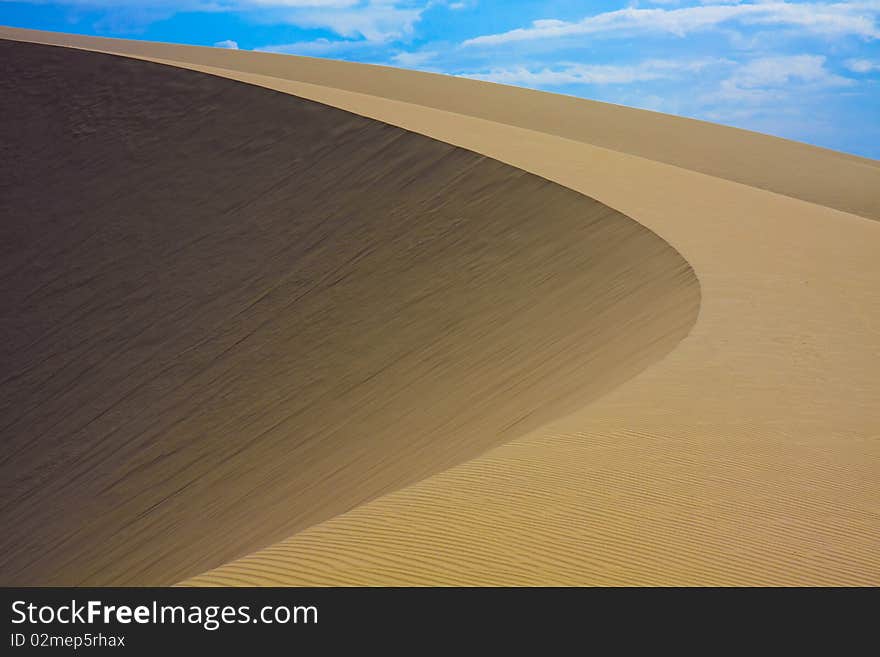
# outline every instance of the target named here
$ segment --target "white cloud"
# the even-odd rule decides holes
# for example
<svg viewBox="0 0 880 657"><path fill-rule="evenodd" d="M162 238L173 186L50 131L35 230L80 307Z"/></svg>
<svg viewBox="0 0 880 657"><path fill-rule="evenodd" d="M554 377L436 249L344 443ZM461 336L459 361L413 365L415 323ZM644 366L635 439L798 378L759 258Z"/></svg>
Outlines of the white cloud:
<svg viewBox="0 0 880 657"><path fill-rule="evenodd" d="M753 60L738 68L733 77L738 86L751 88L783 85L793 81L831 86L839 86L848 84L852 81L829 72L825 67L826 57L818 55L792 55L760 58Z"/></svg>
<svg viewBox="0 0 880 657"><path fill-rule="evenodd" d="M405 39L413 33L414 26L430 3L417 5L408 0L365 0L359 3L355 0L358 6L342 9L299 10L286 16L284 21L304 28L324 28L336 33L341 39L320 38L315 40L265 46L257 49L261 51L316 56L338 56L358 53L362 56L369 51L369 57L387 61L388 53L378 51L389 43ZM403 62L410 56L415 65L416 60L422 61L428 56L423 53L400 53L400 65L410 65ZM274 2L278 0L261 0L267 2Z"/></svg>
<svg viewBox="0 0 880 657"><path fill-rule="evenodd" d="M366 5L340 10L306 10L297 12L290 16L290 22L304 28L327 28L345 38L361 38L374 42L385 42L406 38L412 34L414 26L420 19L426 7L403 6L395 0L370 0Z"/></svg>
<svg viewBox="0 0 880 657"><path fill-rule="evenodd" d="M717 103L734 101L738 104L763 104L778 101L795 93L803 94L854 85L855 81L833 73L826 68L826 57L818 55L791 55L757 58L737 67L731 75L722 81L716 91L703 96L704 102Z"/></svg>
<svg viewBox="0 0 880 657"><path fill-rule="evenodd" d="M256 51L280 53L307 56L323 56L348 54L354 51L361 51L373 45L366 41L342 40L333 40L322 38L311 41L307 41L265 46L266 47L255 48Z"/></svg>
<svg viewBox="0 0 880 657"><path fill-rule="evenodd" d="M534 70L523 67L501 68L482 73L471 73L459 74L463 77L506 84L540 87L548 87L575 84L625 84L644 81L675 78L686 72L697 72L714 65L725 63L725 60L711 59L683 61L663 60L646 60L634 65L611 65L571 64L555 68L545 68Z"/></svg>
<svg viewBox="0 0 880 657"><path fill-rule="evenodd" d="M880 72L880 61L873 61L865 59L849 59L844 64L848 70L858 73L863 73Z"/></svg>
<svg viewBox="0 0 880 657"><path fill-rule="evenodd" d="M488 46L520 41L588 35L628 35L642 33L662 33L683 37L690 33L716 28L725 23L737 22L746 25L769 25L795 27L817 34L830 35L853 35L868 38L880 38L880 32L876 25L876 18L880 12L880 0L867 0L829 4L821 3L795 3L772 1L752 4L707 5L675 9L649 9L627 8L591 16L575 22L555 20L535 20L530 27L517 29L504 33L480 36L463 42L467 46Z"/></svg>
<svg viewBox="0 0 880 657"><path fill-rule="evenodd" d="M435 58L438 53L434 51L420 51L418 52L401 52L396 54L391 57L391 61L400 66L410 68L416 68Z"/></svg>
<svg viewBox="0 0 880 657"><path fill-rule="evenodd" d="M238 49L239 47L237 41L227 39L227 40L220 41L213 43L214 47L229 49Z"/></svg>

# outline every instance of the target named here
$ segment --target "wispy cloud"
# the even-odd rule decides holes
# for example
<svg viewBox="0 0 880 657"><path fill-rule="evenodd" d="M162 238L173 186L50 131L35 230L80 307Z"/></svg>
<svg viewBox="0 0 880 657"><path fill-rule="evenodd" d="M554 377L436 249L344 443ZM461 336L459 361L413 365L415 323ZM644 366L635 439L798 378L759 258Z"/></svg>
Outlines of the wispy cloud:
<svg viewBox="0 0 880 657"><path fill-rule="evenodd" d="M369 42L361 40L334 40L322 38L309 41L303 41L284 44L271 45L254 48L258 51L309 56L319 56L330 57L346 55L359 50L363 50L374 45Z"/></svg>
<svg viewBox="0 0 880 657"><path fill-rule="evenodd" d="M873 61L865 59L850 59L843 63L847 69L856 73L864 74L874 72L880 72L880 61Z"/></svg>
<svg viewBox="0 0 880 657"><path fill-rule="evenodd" d="M710 66L723 64L724 60L658 60L645 61L631 65L568 64L560 67L531 69L522 66L507 68L497 68L483 73L466 73L458 74L462 77L507 84L535 87L548 87L583 84L628 84L634 82L675 78L685 73L700 71Z"/></svg>
<svg viewBox="0 0 880 657"><path fill-rule="evenodd" d="M214 47L229 49L238 49L239 47L237 41L227 39L227 40L220 41L213 43Z"/></svg>
<svg viewBox="0 0 880 657"><path fill-rule="evenodd" d="M416 52L399 52L391 57L391 61L396 65L407 68L417 68L422 66L436 57L438 53L434 51L418 51Z"/></svg>
<svg viewBox="0 0 880 657"><path fill-rule="evenodd" d="M627 8L590 16L575 22L547 19L533 21L531 26L506 32L475 37L465 41L464 46L491 46L531 40L540 40L589 35L622 36L643 33L663 33L680 37L736 22L744 25L796 27L809 32L826 35L852 35L867 38L880 38L880 32L876 25L876 18L880 12L880 0L865 0L830 4L810 3L769 2L750 4L707 5L674 9L653 8L649 9Z"/></svg>
<svg viewBox="0 0 880 657"><path fill-rule="evenodd" d="M367 3L342 10L334 9L317 9L300 11L289 17L292 23L305 28L326 28L345 38L360 38L375 42L386 42L403 39L411 35L415 24L419 21L427 5L415 6L393 0L371 0Z"/></svg>
<svg viewBox="0 0 880 657"><path fill-rule="evenodd" d="M741 115L747 112L756 113L764 109L780 108L792 105L789 100L796 96L804 103L809 102L811 96L835 89L854 86L855 80L835 74L826 67L826 56L802 54L798 55L757 58L737 66L730 75L721 81L717 89L701 96L700 101L708 107L713 107L711 116L716 119L726 112L735 111Z"/></svg>
<svg viewBox="0 0 880 657"><path fill-rule="evenodd" d="M738 68L730 80L741 88L761 88L782 86L794 82L817 85L825 87L850 85L853 81L830 72L827 68L825 56L805 54L799 55L767 57L755 59Z"/></svg>

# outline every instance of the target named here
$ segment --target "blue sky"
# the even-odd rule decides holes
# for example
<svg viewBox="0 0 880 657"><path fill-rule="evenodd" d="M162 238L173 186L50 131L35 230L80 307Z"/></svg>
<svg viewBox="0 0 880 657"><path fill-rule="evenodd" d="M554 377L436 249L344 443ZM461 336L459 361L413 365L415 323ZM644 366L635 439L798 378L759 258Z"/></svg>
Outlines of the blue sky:
<svg viewBox="0 0 880 657"><path fill-rule="evenodd" d="M830 2L763 0L592 0L165 0L39 0L28 2L0 0L0 24L96 35L264 50L406 67L530 87L724 123L880 159L880 0Z"/></svg>

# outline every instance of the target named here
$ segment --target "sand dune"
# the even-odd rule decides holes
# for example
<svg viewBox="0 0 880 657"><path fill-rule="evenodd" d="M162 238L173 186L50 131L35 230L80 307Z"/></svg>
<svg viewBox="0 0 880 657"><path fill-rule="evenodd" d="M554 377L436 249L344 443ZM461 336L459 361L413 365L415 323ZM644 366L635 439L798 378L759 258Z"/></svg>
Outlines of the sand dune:
<svg viewBox="0 0 880 657"><path fill-rule="evenodd" d="M570 391L571 413L562 416L562 404L517 438L501 437L494 449L430 476L297 533L279 543L189 580L197 584L880 584L880 440L880 410L875 389L880 369L879 226L875 221L880 170L873 162L716 126L676 120L685 139L672 144L657 127L669 118L596 106L622 125L620 133L582 132L575 124L547 118L566 115L579 101L539 94L544 111L512 119L505 103L446 101L453 88L472 98L474 83L446 78L440 95L438 77L383 69L365 88L342 83L378 70L341 62L321 66L294 57L283 71L263 67L283 60L236 53L85 39L77 45L130 52L323 102L493 158L595 199L652 230L636 233L660 249L652 261L661 271L663 312L644 307L641 319L654 318L654 326L617 321L650 344L650 335L664 337L651 357L633 358L630 370L608 378L609 388L670 348L696 309L697 286L679 260L664 260L677 251L694 267L702 294L699 316L688 336L661 360L606 394L575 402L590 377L559 368L574 343L590 349L596 330L608 329L607 319L585 309L594 324L563 347L545 375ZM302 512L295 499L250 508L276 523ZM531 400L539 410L554 399L539 387L529 387L498 418ZM595 357L614 370L611 357L631 347L596 346ZM512 361L530 358L532 341L507 354ZM567 289L550 308L553 315L576 296ZM68 36L21 34L24 38L73 43ZM490 85L481 88L503 100L515 92ZM307 78L312 66L341 77ZM122 565L115 581L133 579ZM496 200L520 188L518 178ZM383 444L391 431L375 426ZM406 97L389 92L396 80ZM661 248L653 232L676 249ZM556 259L536 256L542 268ZM615 212L615 230L627 221ZM433 465L437 454L420 454ZM566 269L570 277L585 263Z"/></svg>
<svg viewBox="0 0 880 657"><path fill-rule="evenodd" d="M170 583L208 569L503 443L593 399L666 353L691 328L699 303L698 285L689 266L671 247L632 220L566 188L461 149L316 103L198 73L100 54L3 41L4 228L3 461L3 581L18 583Z"/></svg>

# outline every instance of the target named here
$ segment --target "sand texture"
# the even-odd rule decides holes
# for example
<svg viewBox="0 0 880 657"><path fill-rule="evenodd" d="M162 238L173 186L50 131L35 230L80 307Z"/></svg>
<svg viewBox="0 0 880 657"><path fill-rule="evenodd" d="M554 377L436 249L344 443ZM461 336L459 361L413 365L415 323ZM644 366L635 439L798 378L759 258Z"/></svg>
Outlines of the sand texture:
<svg viewBox="0 0 880 657"><path fill-rule="evenodd" d="M3 572L5 581L111 584L173 583L481 453L584 404L666 353L688 331L696 316L700 292L691 268L673 249L639 224L571 190L462 149L316 103L211 76L119 57L3 41L6 183L3 201L4 288L3 483Z"/></svg>
<svg viewBox="0 0 880 657"><path fill-rule="evenodd" d="M9 31L0 34L136 54L178 67L16 44L17 90L57 88L64 99L83 89L83 112L103 127L89 136L144 130L128 156L83 144L74 176L61 170L78 146L26 126L41 104L39 92L9 142L49 184L34 185L26 165L7 174L4 235L4 315L4 442L14 446L4 461L4 524L16 529L4 542L3 578L15 582L161 583L236 584L880 584L880 236L877 162L678 118L679 142L657 127L671 118L527 91L541 111L512 116L506 87L479 85L492 100L474 98L473 82L336 62L257 57L252 54ZM318 271L302 238L337 218ZM580 111L604 113L620 130L594 131L558 118ZM436 305L409 307L427 284L442 286ZM95 77L93 62L72 86L78 56L114 70ZM107 112L108 98L148 109ZM350 273L334 285L315 284L328 271ZM297 132L305 112L317 124ZM221 107L210 119L190 113Z"/></svg>

